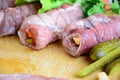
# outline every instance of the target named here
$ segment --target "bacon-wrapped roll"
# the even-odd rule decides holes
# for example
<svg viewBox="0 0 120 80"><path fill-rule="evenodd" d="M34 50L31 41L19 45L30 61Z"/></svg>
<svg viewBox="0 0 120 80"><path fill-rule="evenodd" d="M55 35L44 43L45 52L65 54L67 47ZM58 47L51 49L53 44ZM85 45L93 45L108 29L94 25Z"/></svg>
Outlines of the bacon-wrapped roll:
<svg viewBox="0 0 120 80"><path fill-rule="evenodd" d="M81 8L79 4L69 5L66 4L64 5L60 8L56 9L54 9L45 13L40 14L31 16L25 19L19 31L18 32L18 33L21 43L34 49L40 49L44 47L50 43L51 43L59 39L61 39L62 32L64 28L67 24L71 24L70 23L83 17L83 14Z"/></svg>
<svg viewBox="0 0 120 80"><path fill-rule="evenodd" d="M37 12L38 8L40 8L40 4L38 3L33 3L31 4L23 5L18 7L12 8L8 8L4 10L0 10L0 37L9 35L16 34L16 33L20 27L21 24L23 20L27 17L31 15L37 14L38 10Z"/></svg>
<svg viewBox="0 0 120 80"><path fill-rule="evenodd" d="M83 54L89 53L90 50L97 44L101 42L107 41L110 40L117 38L119 38L120 36L120 16L114 16L108 17L105 15L101 14L98 14L94 15L90 17L83 19L80 20L72 23L65 28L64 31L62 41L64 47L69 54L73 56L79 56Z"/></svg>

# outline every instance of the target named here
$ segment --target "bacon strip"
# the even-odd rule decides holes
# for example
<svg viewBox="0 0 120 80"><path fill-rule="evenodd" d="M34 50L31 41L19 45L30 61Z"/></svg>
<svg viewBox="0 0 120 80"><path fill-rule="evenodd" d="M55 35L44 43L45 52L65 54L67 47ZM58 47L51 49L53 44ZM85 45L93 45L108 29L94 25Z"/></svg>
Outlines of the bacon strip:
<svg viewBox="0 0 120 80"><path fill-rule="evenodd" d="M64 5L60 8L49 11L45 13L34 15L29 17L25 19L19 31L18 30L18 35L22 44L38 50L43 48L49 44L59 39L61 39L62 33L63 30L66 25L69 24L74 21L77 20L81 19L83 16L83 14L81 8L79 4L75 4L70 6L71 5L64 4L66 5ZM28 33L32 33L32 37L29 37Z"/></svg>
<svg viewBox="0 0 120 80"><path fill-rule="evenodd" d="M66 50L70 55L75 56L79 56L84 54L89 53L90 50L96 45L101 42L107 41L110 40L117 38L119 38L120 36L120 16L114 16L108 17L105 15L101 14L98 14L94 15L90 17L74 22L67 26L64 30L63 37L62 39L63 45ZM77 43L76 45L76 41L77 41L79 41L79 46ZM78 39L75 41L74 38L73 40L74 37Z"/></svg>
<svg viewBox="0 0 120 80"><path fill-rule="evenodd" d="M0 10L0 37L10 35L16 34L16 33L20 27L21 24L23 20L27 17L31 15L37 14L38 10L39 7L40 9L40 4L38 3L31 3L33 4L23 5L18 7L12 8L8 8L4 10ZM3 0L5 1L7 0Z"/></svg>

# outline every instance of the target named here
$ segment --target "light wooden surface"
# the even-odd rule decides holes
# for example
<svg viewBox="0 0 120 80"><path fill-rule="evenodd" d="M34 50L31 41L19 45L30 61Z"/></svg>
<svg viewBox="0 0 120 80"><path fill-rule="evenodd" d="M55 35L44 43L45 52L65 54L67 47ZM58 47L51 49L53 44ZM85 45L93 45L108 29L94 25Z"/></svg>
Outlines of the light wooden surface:
<svg viewBox="0 0 120 80"><path fill-rule="evenodd" d="M67 53L64 49L61 44L61 42L57 42L49 45L45 48L39 51L33 50L25 46L21 45L17 36L11 36L9 37L0 38L0 74L4 74L19 73L27 73L37 75L41 75L51 77L66 78L70 80L97 80L97 73L101 71L102 70L99 70L88 76L83 78L77 78L75 75L78 70L80 70L86 66L90 64L89 58L82 56L78 58L71 57L71 56L67 54ZM113 79L115 77L113 76L109 76Z"/></svg>

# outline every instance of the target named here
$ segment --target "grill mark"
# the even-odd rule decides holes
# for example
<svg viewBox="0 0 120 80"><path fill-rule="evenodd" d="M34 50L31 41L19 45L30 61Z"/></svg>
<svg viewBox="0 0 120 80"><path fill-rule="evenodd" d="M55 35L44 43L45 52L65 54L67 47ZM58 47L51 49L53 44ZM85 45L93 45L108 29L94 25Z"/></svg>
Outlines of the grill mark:
<svg viewBox="0 0 120 80"><path fill-rule="evenodd" d="M45 20L44 21L47 25L51 31L59 30L58 29L59 26L55 25L55 22L57 21L52 21L52 20L51 16L47 15L48 14L44 14L42 15L38 15L43 19L41 20ZM57 16L58 16L58 15L57 14ZM48 21L49 21L49 22L48 23Z"/></svg>
<svg viewBox="0 0 120 80"><path fill-rule="evenodd" d="M120 25L119 21L117 26L116 24L117 28L117 36L120 37L120 32L119 34L120 29Z"/></svg>
<svg viewBox="0 0 120 80"><path fill-rule="evenodd" d="M1 9L3 9L4 8L2 4L4 0L1 0Z"/></svg>
<svg viewBox="0 0 120 80"><path fill-rule="evenodd" d="M5 14L4 12L4 17L2 21L1 30L3 31L0 31L1 32L0 35L1 33L0 37L1 36L11 33L11 34L15 33L13 31L12 33L8 31L12 29L10 28L14 26L10 26L9 28L9 24L11 24L10 22L14 20L11 19L11 16L7 15L7 11ZM12 25L13 25L14 24L12 24ZM6 34L6 32L7 32L7 33Z"/></svg>
<svg viewBox="0 0 120 80"><path fill-rule="evenodd" d="M80 5L76 4L78 5L73 5L75 6L70 9L75 10L73 11L75 12L71 12L69 13L73 15L73 18L75 16L76 17L77 15L78 18L76 19L78 20L82 17L83 17L83 14L81 10L82 10ZM80 14L81 16L79 18L78 15L76 14ZM70 10L69 9L69 8L68 7L67 11L72 11ZM70 16L70 18L71 18L71 17Z"/></svg>
<svg viewBox="0 0 120 80"><path fill-rule="evenodd" d="M84 27L85 29L89 29L93 27L93 26L88 19L85 19L84 23Z"/></svg>
<svg viewBox="0 0 120 80"><path fill-rule="evenodd" d="M114 39L114 35L113 35L114 34L114 30L110 30L110 35L112 36L109 38ZM111 23L112 24L111 21L109 23ZM106 24L108 26L108 24ZM112 28L113 29L113 28ZM113 34L112 33L113 33Z"/></svg>
<svg viewBox="0 0 120 80"><path fill-rule="evenodd" d="M15 0L8 0L9 4L9 6L15 6Z"/></svg>
<svg viewBox="0 0 120 80"><path fill-rule="evenodd" d="M66 24L67 24L66 20L65 19L61 14L60 12L56 10L59 14Z"/></svg>
<svg viewBox="0 0 120 80"><path fill-rule="evenodd" d="M6 14L7 18L8 17L6 21L8 20L9 24L8 23L9 26L14 28L15 29L14 25L15 27L15 20L14 22L13 17L9 9L7 13L6 11L7 16ZM11 25L13 26L10 26ZM8 28L8 30L9 30L9 29Z"/></svg>
<svg viewBox="0 0 120 80"><path fill-rule="evenodd" d="M104 37L106 37L105 31L106 33L105 29L106 27L107 26L103 25L107 23L101 23L103 28L104 28L102 31L104 31L104 34L101 39L104 40ZM109 33L110 35L110 32ZM101 41L100 40L100 42L101 42Z"/></svg>
<svg viewBox="0 0 120 80"><path fill-rule="evenodd" d="M64 14L63 13L67 13L65 12L65 9L62 8L62 9L57 9L58 12L59 12L60 16L62 16L65 22L66 22L66 24L69 24L69 22L67 20L70 19L67 15L66 16L64 16ZM60 10L64 10L64 11L60 11ZM64 17L67 17L67 18ZM67 18L69 18L67 19Z"/></svg>
<svg viewBox="0 0 120 80"><path fill-rule="evenodd" d="M36 8L35 10L35 5L33 4L28 4L28 8L30 13L32 14L36 14L37 10Z"/></svg>
<svg viewBox="0 0 120 80"><path fill-rule="evenodd" d="M41 21L45 24L48 29L49 29L48 25L44 22L44 19L43 21L39 15L35 15L39 17Z"/></svg>
<svg viewBox="0 0 120 80"><path fill-rule="evenodd" d="M119 33L119 30L117 31L117 29L115 29L116 31L115 31L115 34L116 34L115 38L118 38L120 36L118 34ZM117 24L114 24L114 26L118 27L118 25ZM117 21L116 21L117 22ZM118 23L119 23L119 22ZM119 28L120 29L120 28Z"/></svg>
<svg viewBox="0 0 120 80"><path fill-rule="evenodd" d="M71 22L72 21L73 21L70 15L69 14L67 7L65 10L64 8L64 10L68 16Z"/></svg>
<svg viewBox="0 0 120 80"><path fill-rule="evenodd" d="M0 0L0 10L5 9L10 7L14 7L15 6L14 2L16 1L14 0Z"/></svg>
<svg viewBox="0 0 120 80"><path fill-rule="evenodd" d="M119 19L120 17L116 19L112 18L112 21L109 23L114 24L114 26L116 26L115 31L116 29L115 34L118 36L116 37L120 37L120 32L119 34L120 28ZM115 24L112 22L115 21L116 23Z"/></svg>
<svg viewBox="0 0 120 80"><path fill-rule="evenodd" d="M10 1L7 0L3 0L6 1L7 5L7 7L11 6L9 2L11 1L9 0Z"/></svg>
<svg viewBox="0 0 120 80"><path fill-rule="evenodd" d="M20 13L17 13L19 9L19 12L21 12L22 15L22 13L19 7L16 8L13 14L12 14L12 17L15 23L16 32L19 29L20 25L19 24L21 24L21 23L17 22L17 18L15 17L19 15L16 15L16 14L20 14ZM22 17L19 17L19 20L21 20L22 19ZM17 10L17 11L16 11ZM14 14L15 14L15 15ZM16 15L16 16L15 15ZM20 19L21 18L21 19Z"/></svg>
<svg viewBox="0 0 120 80"><path fill-rule="evenodd" d="M28 12L31 14L32 14L33 10L30 8L32 8L29 3L27 7L29 11L30 10L32 10ZM33 6L33 5L32 4L32 6Z"/></svg>
<svg viewBox="0 0 120 80"><path fill-rule="evenodd" d="M21 17L22 15L22 19L24 19L31 14L28 12L26 14L25 10L30 8L26 5L23 6L22 7L21 5L20 10L22 14ZM30 14L27 14L28 13Z"/></svg>
<svg viewBox="0 0 120 80"><path fill-rule="evenodd" d="M64 20L65 24L67 24L67 23L64 18L57 9L56 11L63 20ZM56 24L56 23L55 22L55 24Z"/></svg>
<svg viewBox="0 0 120 80"><path fill-rule="evenodd" d="M99 40L96 28L95 27L91 22L88 17L87 19L94 29L97 42L99 42Z"/></svg>
<svg viewBox="0 0 120 80"><path fill-rule="evenodd" d="M24 17L22 18L25 19L27 15L28 17L31 13L29 10L30 10L28 6L29 5L24 5L20 7L21 13L24 13L20 16ZM27 11L26 9L28 9L29 12L28 13L28 14L24 11L26 10Z"/></svg>
<svg viewBox="0 0 120 80"><path fill-rule="evenodd" d="M5 0L6 2L7 4L8 2L8 6L11 6L10 1L12 0Z"/></svg>
<svg viewBox="0 0 120 80"><path fill-rule="evenodd" d="M62 35L62 31L66 24L67 24L64 20L62 16L60 14L56 9L53 10L46 13L47 15L53 18L54 23L56 26L54 30L54 34L55 34L60 37L58 38L60 39ZM58 27L59 24L61 25L59 26ZM60 20L60 21L59 22L59 20ZM61 21L62 21L63 22L61 22ZM62 23L62 26L61 24Z"/></svg>
<svg viewBox="0 0 120 80"><path fill-rule="evenodd" d="M2 2L3 8L7 8L9 6L7 2L5 1L7 0L3 0L3 4Z"/></svg>
<svg viewBox="0 0 120 80"><path fill-rule="evenodd" d="M114 29L114 30L112 30L113 31L113 34L110 35L113 35L113 38L117 38L119 36L117 35L117 30L116 27L117 25L115 25L115 24L117 24L116 22L115 24L113 23L113 20L110 21L111 24L112 25L111 27L112 27L112 29ZM114 24L114 25L113 25ZM114 34L114 35L113 34Z"/></svg>

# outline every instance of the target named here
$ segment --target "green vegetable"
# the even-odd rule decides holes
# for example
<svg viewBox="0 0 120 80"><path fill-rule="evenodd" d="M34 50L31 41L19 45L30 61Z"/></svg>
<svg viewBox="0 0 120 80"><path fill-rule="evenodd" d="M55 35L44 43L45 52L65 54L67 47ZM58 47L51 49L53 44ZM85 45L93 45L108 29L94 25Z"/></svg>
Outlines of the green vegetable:
<svg viewBox="0 0 120 80"><path fill-rule="evenodd" d="M23 1L30 2L35 2L40 0L25 0Z"/></svg>
<svg viewBox="0 0 120 80"><path fill-rule="evenodd" d="M113 3L109 5L110 7L111 12L106 11L105 6L107 5L102 1L104 0L86 0L82 2L81 1L81 5L84 13L86 17L99 13L108 14L120 14L120 7L118 3L118 0L115 0L114 3Z"/></svg>
<svg viewBox="0 0 120 80"><path fill-rule="evenodd" d="M17 6L29 3L38 1L40 0L15 0L15 5L17 5Z"/></svg>
<svg viewBox="0 0 120 80"><path fill-rule="evenodd" d="M28 3L29 2L27 2L24 0L15 0L15 5L19 6L20 5Z"/></svg>
<svg viewBox="0 0 120 80"><path fill-rule="evenodd" d="M30 44L34 44L32 43L34 42L32 38L28 38L27 40L26 38L26 42Z"/></svg>
<svg viewBox="0 0 120 80"><path fill-rule="evenodd" d="M108 14L120 14L120 7L118 3L118 0L115 0L114 3L113 2L110 6L111 8L111 12L108 13L105 9L106 4L102 1L104 0L16 0L15 3L16 5L20 5L32 2L40 1L41 5L42 3L42 8L38 10L40 11L37 12L41 13L45 12L54 8L57 8L64 4L70 4L79 3L82 7L83 12L86 17L99 13Z"/></svg>
<svg viewBox="0 0 120 80"><path fill-rule="evenodd" d="M116 64L114 64L116 65L112 67L109 73L109 75L113 74L120 71L120 62Z"/></svg>
<svg viewBox="0 0 120 80"><path fill-rule="evenodd" d="M81 2L83 0L40 0L41 4L42 4L42 8L40 10L39 8L39 13L44 12L45 12L54 8L57 8L66 3L67 4L72 4L76 2Z"/></svg>
<svg viewBox="0 0 120 80"><path fill-rule="evenodd" d="M119 71L120 71L120 58L119 58L117 59L116 59L107 64L106 64L105 68L105 72L109 75L113 74Z"/></svg>
<svg viewBox="0 0 120 80"><path fill-rule="evenodd" d="M115 39L113 40L107 41L99 44L97 45L92 49L90 53L90 57L92 60L96 60L99 59L107 54L113 50L118 47L120 47L120 39Z"/></svg>
<svg viewBox="0 0 120 80"><path fill-rule="evenodd" d="M111 6L112 13L116 14L120 14L120 7L118 1L119 0L114 0L114 4L113 2L110 6Z"/></svg>
<svg viewBox="0 0 120 80"><path fill-rule="evenodd" d="M104 56L98 60L88 66L81 70L76 74L78 77L84 77L90 74L91 73L92 73L97 70L101 68L107 63L116 58L120 56L120 47L119 47L115 49L105 56Z"/></svg>
<svg viewBox="0 0 120 80"><path fill-rule="evenodd" d="M101 13L105 13L106 12L105 7L106 4L102 1L104 0L86 0L82 2L81 1L81 5L83 9L83 11L86 17L89 16L93 15L94 14Z"/></svg>

